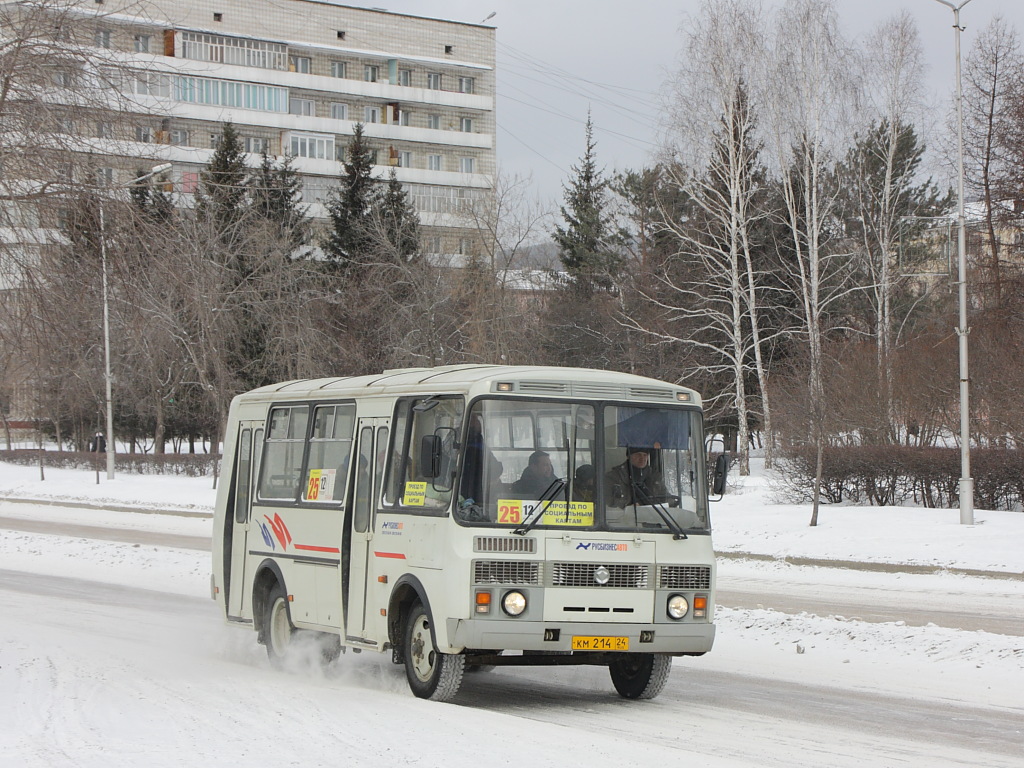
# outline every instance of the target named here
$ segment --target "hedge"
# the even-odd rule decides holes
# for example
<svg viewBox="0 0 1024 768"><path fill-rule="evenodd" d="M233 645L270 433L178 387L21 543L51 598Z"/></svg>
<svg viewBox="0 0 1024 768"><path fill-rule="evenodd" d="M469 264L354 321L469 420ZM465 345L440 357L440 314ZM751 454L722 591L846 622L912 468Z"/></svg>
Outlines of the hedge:
<svg viewBox="0 0 1024 768"><path fill-rule="evenodd" d="M202 454L167 454L161 455L137 454L115 454L115 471L126 474L153 474L180 475L192 477L212 476L215 462L220 460L220 455ZM40 451L36 449L0 450L0 461L29 466L38 466L41 452L44 467L52 468L88 470L105 469L106 462L105 454L68 451Z"/></svg>
<svg viewBox="0 0 1024 768"><path fill-rule="evenodd" d="M831 503L849 502L876 505L916 504L928 507L952 508L959 505L959 482L961 471L961 457L959 448L923 448L900 446L848 446L826 448L823 457L822 499ZM1024 452L1004 449L971 449L971 471L975 484L975 505L987 509L1020 510L1024 501ZM781 501L803 503L812 500L816 454L812 446L788 450L777 462L777 494Z"/></svg>

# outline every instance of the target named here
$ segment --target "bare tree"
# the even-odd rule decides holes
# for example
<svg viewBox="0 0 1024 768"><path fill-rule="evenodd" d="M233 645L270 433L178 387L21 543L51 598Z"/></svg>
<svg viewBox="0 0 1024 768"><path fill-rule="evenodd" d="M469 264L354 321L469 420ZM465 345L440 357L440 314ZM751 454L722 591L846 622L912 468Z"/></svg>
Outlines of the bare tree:
<svg viewBox="0 0 1024 768"><path fill-rule="evenodd" d="M965 62L963 91L965 178L968 193L981 201L988 279L990 290L986 291L990 304L998 306L1003 299L1003 289L1000 221L1006 214L1003 197L1013 169L1005 153L1006 144L1003 137L1013 133L1013 111L1020 108L1014 86L1021 79L1024 68L1016 30L1000 17L996 17L979 35Z"/></svg>
<svg viewBox="0 0 1024 768"><path fill-rule="evenodd" d="M669 151L679 159L665 166L670 181L685 199L690 213L683 219L662 207L662 222L678 241L677 268L668 270L663 278L669 296L646 293L644 297L669 311L687 332L678 342L700 348L703 357L712 361L701 366L709 372L725 374L737 423L737 447L741 474L749 474L749 426L747 380L751 357L757 374L768 441L767 462L771 466L771 413L762 354L759 281L752 251L751 230L763 215L754 202L765 181L758 160L761 145L756 136L755 108L751 105L748 84L753 78L750 64L764 51L763 23L756 5L742 0L714 0L705 3L700 16L690 20L683 69L675 78L672 102L674 128Z"/></svg>
<svg viewBox="0 0 1024 768"><path fill-rule="evenodd" d="M820 497L827 403L823 377L823 342L830 308L856 288L848 285L849 255L829 247L835 231L836 184L830 184L834 160L849 134L852 105L857 95L856 82L851 80L851 49L841 34L833 5L823 0L791 0L778 12L768 69L762 81L772 149L780 176L791 255L790 269L800 304L801 323L806 344L809 400L809 436L816 449L816 471L811 526L817 524Z"/></svg>

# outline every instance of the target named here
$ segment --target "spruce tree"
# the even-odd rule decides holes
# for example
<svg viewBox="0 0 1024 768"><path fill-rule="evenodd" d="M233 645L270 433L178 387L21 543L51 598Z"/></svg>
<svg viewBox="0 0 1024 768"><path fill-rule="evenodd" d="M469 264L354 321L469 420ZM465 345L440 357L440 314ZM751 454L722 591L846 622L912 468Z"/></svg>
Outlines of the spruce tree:
<svg viewBox="0 0 1024 768"><path fill-rule="evenodd" d="M260 166L253 171L248 182L252 214L269 223L276 234L290 245L290 253L308 241L310 221L300 207L302 183L291 157L286 157L278 167L267 153L263 151Z"/></svg>
<svg viewBox="0 0 1024 768"><path fill-rule="evenodd" d="M356 124L352 141L349 146L340 185L329 197L327 205L331 226L323 245L328 262L346 274L366 262L372 247L372 238L368 221L378 194L378 181L372 177L372 153L364 137L362 124Z"/></svg>
<svg viewBox="0 0 1024 768"><path fill-rule="evenodd" d="M226 122L224 126L221 138L208 165L200 174L200 183L196 195L196 206L198 215L211 217L219 237L223 243L228 244L239 236L238 227L246 212L247 171L242 143L231 122Z"/></svg>
<svg viewBox="0 0 1024 768"><path fill-rule="evenodd" d="M419 252L419 231L420 221L408 194L397 179L396 171L392 169L385 189L376 207L383 236L389 251L397 259L404 262L412 260Z"/></svg>
<svg viewBox="0 0 1024 768"><path fill-rule="evenodd" d="M596 164L592 120L588 114L585 133L586 139L585 151L579 165L572 168L574 176L564 190L565 205L560 209L567 226L557 226L553 238L559 250L559 258L573 285L586 291L597 289L610 290L623 265L621 250L625 235L614 225L608 212L606 195L608 182Z"/></svg>

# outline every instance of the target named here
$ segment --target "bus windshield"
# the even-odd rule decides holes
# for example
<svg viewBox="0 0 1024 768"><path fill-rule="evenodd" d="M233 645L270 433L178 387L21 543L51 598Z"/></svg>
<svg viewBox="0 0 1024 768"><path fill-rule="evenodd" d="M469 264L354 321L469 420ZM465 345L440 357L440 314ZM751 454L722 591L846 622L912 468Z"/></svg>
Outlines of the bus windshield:
<svg viewBox="0 0 1024 768"><path fill-rule="evenodd" d="M525 522L541 528L660 533L707 531L708 523L700 413L693 409L652 405L488 399L475 401L467 420L456 519L465 524L518 528Z"/></svg>

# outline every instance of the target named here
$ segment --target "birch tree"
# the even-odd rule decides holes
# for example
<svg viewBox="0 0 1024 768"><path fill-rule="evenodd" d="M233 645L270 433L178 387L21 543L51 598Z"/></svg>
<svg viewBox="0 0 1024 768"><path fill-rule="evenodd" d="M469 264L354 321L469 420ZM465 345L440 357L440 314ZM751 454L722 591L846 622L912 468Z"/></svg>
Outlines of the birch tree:
<svg viewBox="0 0 1024 768"><path fill-rule="evenodd" d="M823 376L823 340L828 328L828 311L855 289L849 285L849 255L835 249L837 188L832 173L836 158L848 137L857 84L849 75L853 71L850 46L840 33L833 3L822 0L790 0L777 13L768 67L762 79L771 147L780 176L791 262L789 266L799 303L802 334L806 345L809 437L817 452L811 526L817 525L821 488L827 405Z"/></svg>

